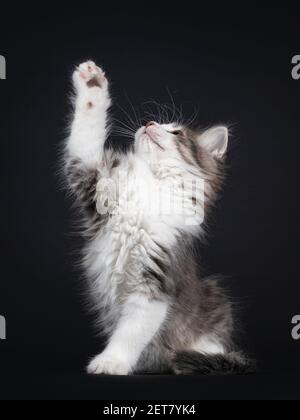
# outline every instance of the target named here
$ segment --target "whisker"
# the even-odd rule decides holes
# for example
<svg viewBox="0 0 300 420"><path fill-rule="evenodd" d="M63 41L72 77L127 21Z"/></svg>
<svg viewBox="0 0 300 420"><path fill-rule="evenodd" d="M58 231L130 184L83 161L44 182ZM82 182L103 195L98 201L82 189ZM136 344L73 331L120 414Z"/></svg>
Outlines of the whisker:
<svg viewBox="0 0 300 420"><path fill-rule="evenodd" d="M167 86L167 91L169 96L170 96L172 107L173 108L172 121L175 119L176 113L176 108L175 101L168 87Z"/></svg>
<svg viewBox="0 0 300 420"><path fill-rule="evenodd" d="M132 130L134 133L136 130L134 128L124 122L124 121L116 119L115 117L114 120L115 121L120 124L125 128L129 130Z"/></svg>
<svg viewBox="0 0 300 420"><path fill-rule="evenodd" d="M114 131L113 134L121 135L124 136L132 138L134 138L134 135L131 133L124 132L120 131Z"/></svg>
<svg viewBox="0 0 300 420"><path fill-rule="evenodd" d="M125 94L128 101L130 105L136 120L136 122L138 126L141 125L142 125L140 119L141 118L138 118L137 110L136 109L133 105L127 94Z"/></svg>
<svg viewBox="0 0 300 420"><path fill-rule="evenodd" d="M115 127L113 131L113 132L121 134L125 134L127 135L134 136L135 132L134 131L125 129L121 127Z"/></svg>
<svg viewBox="0 0 300 420"><path fill-rule="evenodd" d="M155 100L153 99L148 100L145 104L154 105L156 106L158 114L158 122L159 124L163 124L165 122L164 120L166 119L165 110L164 106L160 104Z"/></svg>
<svg viewBox="0 0 300 420"><path fill-rule="evenodd" d="M128 112L119 104L117 104L118 108L122 111L127 118L128 119L128 123L130 127L130 128L135 129L135 124L134 120L133 120Z"/></svg>
<svg viewBox="0 0 300 420"><path fill-rule="evenodd" d="M197 118L199 114L199 109L195 108L193 113L189 120L185 123L188 126L192 128L194 123Z"/></svg>

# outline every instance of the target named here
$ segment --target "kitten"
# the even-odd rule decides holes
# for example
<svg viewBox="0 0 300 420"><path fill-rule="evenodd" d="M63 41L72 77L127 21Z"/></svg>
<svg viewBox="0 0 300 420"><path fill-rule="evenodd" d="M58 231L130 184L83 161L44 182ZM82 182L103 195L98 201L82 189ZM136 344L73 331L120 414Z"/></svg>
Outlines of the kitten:
<svg viewBox="0 0 300 420"><path fill-rule="evenodd" d="M232 342L233 322L230 304L214 278L202 278L197 267L197 258L193 253L193 239L203 235L202 222L206 211L216 200L224 175L224 161L228 144L228 130L224 127L217 127L199 133L177 123L161 124L151 121L136 132L131 149L123 153L115 151L105 143L109 135L108 113L111 103L108 81L103 71L90 61L80 65L73 75L75 94L75 111L70 136L66 144L64 166L69 188L74 195L82 216L86 241L83 263L90 285L92 299L101 317L101 325L108 338L105 350L89 363L88 372L92 374L126 375L145 372L153 373L172 372L178 374L218 374L245 373L252 370L252 363L241 353L234 351ZM183 212L161 209L167 202L182 204Z"/></svg>

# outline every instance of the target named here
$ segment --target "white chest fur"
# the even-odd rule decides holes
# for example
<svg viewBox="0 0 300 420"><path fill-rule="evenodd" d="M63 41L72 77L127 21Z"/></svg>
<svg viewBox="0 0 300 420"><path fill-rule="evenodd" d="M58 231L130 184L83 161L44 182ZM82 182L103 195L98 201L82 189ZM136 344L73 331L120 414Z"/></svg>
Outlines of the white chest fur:
<svg viewBox="0 0 300 420"><path fill-rule="evenodd" d="M115 301L119 299L119 293L125 283L132 286L141 282L142 273L145 267L151 259L158 251L158 244L169 250L176 244L179 232L199 233L201 219L199 211L195 211L191 197L193 193L190 185L186 183L187 190L183 192L184 180L179 172L169 170L159 174L159 177L155 176L152 170L143 161L127 159L110 177L101 178L97 187L97 210L108 217L108 221L95 238L86 249L85 265L90 277L93 281L93 294L96 298L97 304L108 308L114 308L114 313L106 313L107 317L115 317L118 306ZM192 215L194 223L187 223Z"/></svg>

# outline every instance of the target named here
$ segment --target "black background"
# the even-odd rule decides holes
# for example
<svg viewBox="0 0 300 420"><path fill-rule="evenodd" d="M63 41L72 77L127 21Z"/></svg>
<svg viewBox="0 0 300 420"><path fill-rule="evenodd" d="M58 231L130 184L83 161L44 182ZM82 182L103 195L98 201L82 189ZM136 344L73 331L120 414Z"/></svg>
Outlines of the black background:
<svg viewBox="0 0 300 420"><path fill-rule="evenodd" d="M156 3L120 4L85 3L69 5L62 2L59 6L1 6L0 53L7 58L7 81L0 80L1 162L1 254L0 313L7 317L7 341L0 341L0 398L145 398L299 398L300 343L291 339L291 318L300 313L300 295L298 242L299 220L298 214L300 131L299 114L300 82L291 78L291 58L300 52L300 27L296 9L286 1L283 6L261 4L212 6L194 2L179 4ZM208 273L222 273L228 276L224 283L235 303L241 331L240 340L242 347L259 360L261 373L248 378L189 378L169 377L91 378L84 375L86 361L101 349L101 344L94 334L91 317L85 309L82 295L83 285L74 264L80 239L70 234L73 230L70 205L60 188L56 175L58 150L65 136L70 108L69 104L70 78L74 65L90 58L103 65L112 82L112 91L116 101L131 113L127 95L135 107L152 98L160 102L170 102L168 89L188 117L197 106L199 123L205 126L221 122L232 126L232 139L229 156L229 174L222 198L210 221L209 243L201 249L201 260ZM116 117L126 119L117 107Z"/></svg>

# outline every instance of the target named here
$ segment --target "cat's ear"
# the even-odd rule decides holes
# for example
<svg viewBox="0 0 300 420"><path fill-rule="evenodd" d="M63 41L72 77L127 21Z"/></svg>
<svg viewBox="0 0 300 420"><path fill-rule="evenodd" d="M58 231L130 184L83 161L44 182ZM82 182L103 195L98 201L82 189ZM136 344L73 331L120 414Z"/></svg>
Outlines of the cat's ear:
<svg viewBox="0 0 300 420"><path fill-rule="evenodd" d="M226 153L228 146L229 137L228 128L224 126L217 126L207 130L199 136L197 140L200 147L205 149L215 157L219 159L222 159Z"/></svg>

